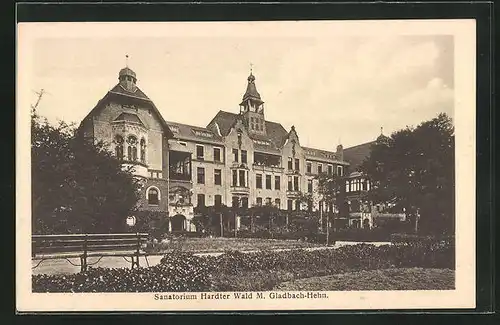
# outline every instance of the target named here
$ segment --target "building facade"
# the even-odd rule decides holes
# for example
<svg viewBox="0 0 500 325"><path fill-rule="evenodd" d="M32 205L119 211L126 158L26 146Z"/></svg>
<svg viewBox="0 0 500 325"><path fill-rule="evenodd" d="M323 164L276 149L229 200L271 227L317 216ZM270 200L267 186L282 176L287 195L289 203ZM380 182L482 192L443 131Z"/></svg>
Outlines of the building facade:
<svg viewBox="0 0 500 325"><path fill-rule="evenodd" d="M305 208L300 198L303 193L310 193L313 198L311 209L315 211L332 209L323 204L316 190L317 185L316 175L324 173L346 178L346 191L354 200L358 192L368 189L369 184L356 191L348 184L356 184L362 175L354 174L346 156L352 149L346 150L339 144L334 152L301 146L298 130L293 126L288 131L279 123L267 120L265 114L266 106L257 89L255 77L251 72L247 79L247 87L235 112L219 111L205 127L195 126L164 120L156 106L138 86L135 72L127 67L119 71L118 83L105 95L82 121L80 128L84 135L98 141L104 141L122 162L123 166L133 168L133 173L142 182L141 197L138 208L143 211L155 211L167 218L169 231L196 231L193 223L194 207L224 205L230 207L249 207L263 205L273 205L285 210L300 210ZM346 217L350 226L353 218Z"/></svg>

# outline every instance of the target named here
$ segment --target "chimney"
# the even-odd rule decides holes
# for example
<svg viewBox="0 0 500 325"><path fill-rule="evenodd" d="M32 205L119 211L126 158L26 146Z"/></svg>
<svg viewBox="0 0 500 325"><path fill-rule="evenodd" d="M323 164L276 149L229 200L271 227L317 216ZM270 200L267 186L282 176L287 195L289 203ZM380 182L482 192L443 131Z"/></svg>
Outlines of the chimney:
<svg viewBox="0 0 500 325"><path fill-rule="evenodd" d="M337 147L336 152L337 159L338 159L342 161L343 161L344 157L343 159L343 147L340 143Z"/></svg>

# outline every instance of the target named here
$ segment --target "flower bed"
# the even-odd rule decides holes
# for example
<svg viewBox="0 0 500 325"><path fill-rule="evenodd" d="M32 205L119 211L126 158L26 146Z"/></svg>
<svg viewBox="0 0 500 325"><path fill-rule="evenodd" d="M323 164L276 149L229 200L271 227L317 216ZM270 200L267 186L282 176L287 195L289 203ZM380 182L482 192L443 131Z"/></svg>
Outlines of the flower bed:
<svg viewBox="0 0 500 325"><path fill-rule="evenodd" d="M38 275L33 277L33 292L157 292L269 290L281 282L301 278L335 274L353 271L407 267L444 268L454 269L454 246L431 245L379 246L360 244L359 245L345 246L334 250L330 249L312 251L296 250L276 252L266 251L255 253L243 253L236 251L229 251L219 256L195 256L190 253L173 253L165 255L160 264L149 268L132 269L90 269L88 272L66 276L56 275Z"/></svg>

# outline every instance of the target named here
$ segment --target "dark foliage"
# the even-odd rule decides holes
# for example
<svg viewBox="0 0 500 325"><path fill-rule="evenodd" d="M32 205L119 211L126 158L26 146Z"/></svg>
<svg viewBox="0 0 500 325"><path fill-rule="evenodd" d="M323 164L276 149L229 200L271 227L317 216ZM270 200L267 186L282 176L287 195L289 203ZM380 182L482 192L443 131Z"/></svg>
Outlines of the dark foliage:
<svg viewBox="0 0 500 325"><path fill-rule="evenodd" d="M373 145L370 157L363 163L361 170L368 175L372 182L372 186L367 198L377 203L395 202L400 208L405 208L413 222L417 232L432 234L454 234L454 194L455 188L454 175L455 171L454 136L454 129L451 118L444 114L439 114L436 118L422 123L415 128L408 127L392 134L390 138L381 138Z"/></svg>
<svg viewBox="0 0 500 325"><path fill-rule="evenodd" d="M73 126L61 122L56 127L33 112L31 128L32 132L31 151L32 164L33 232L44 234L67 233L106 232L124 231L125 227L125 219L134 208L138 199L138 187L129 170L122 170L120 163L108 152L104 143L95 143L78 135Z"/></svg>

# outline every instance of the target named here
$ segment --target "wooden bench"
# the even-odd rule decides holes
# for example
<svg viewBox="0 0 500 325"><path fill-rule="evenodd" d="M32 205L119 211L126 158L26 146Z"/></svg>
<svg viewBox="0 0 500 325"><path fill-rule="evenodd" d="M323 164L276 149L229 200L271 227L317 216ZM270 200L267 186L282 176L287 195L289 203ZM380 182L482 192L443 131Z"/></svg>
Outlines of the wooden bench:
<svg viewBox="0 0 500 325"><path fill-rule="evenodd" d="M100 257L99 260L91 265L98 263L103 256L120 256L124 258L131 257L131 268L139 267L139 257L147 255L143 248L145 245L148 237L148 233L123 233L121 234L79 234L57 235L32 235L32 258L41 260L36 267L44 260L51 259L65 259L73 265L75 265L68 259L79 257L80 259L81 272L88 270L88 257Z"/></svg>

